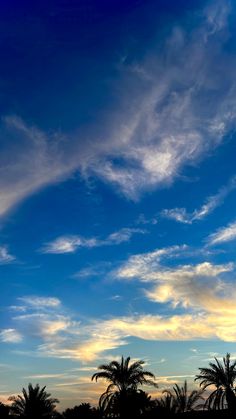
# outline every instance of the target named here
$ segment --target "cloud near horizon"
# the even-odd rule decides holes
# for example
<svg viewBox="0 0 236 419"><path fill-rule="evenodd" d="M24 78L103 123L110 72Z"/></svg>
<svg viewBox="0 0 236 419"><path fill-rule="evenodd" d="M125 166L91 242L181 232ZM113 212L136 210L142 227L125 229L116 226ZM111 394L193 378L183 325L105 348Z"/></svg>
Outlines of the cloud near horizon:
<svg viewBox="0 0 236 419"><path fill-rule="evenodd" d="M147 340L177 340L218 339L228 342L236 342L236 335L234 321L236 310L236 292L233 282L229 279L229 275L234 275L234 267L233 263L217 264L205 261L195 264L178 264L173 267L166 266L166 262L170 259L176 263L179 257L183 258L188 252L189 248L185 245L160 249L156 249L151 252L131 256L117 269L111 272L112 277L124 281L138 281L144 286L143 297L153 302L168 308L169 315L145 314L132 314L128 316L112 317L108 319L74 319L68 315L58 299L54 297L26 297L18 298L19 302L28 302L26 313L15 316L12 320L17 326L15 330L26 339L41 339L34 349L34 356L77 360L86 364L112 354L113 350L121 346L128 345L132 337ZM44 301L44 305L39 302Z"/></svg>
<svg viewBox="0 0 236 419"><path fill-rule="evenodd" d="M24 199L47 185L66 180L78 171L84 178L95 176L114 186L130 199L137 200L145 191L171 184L186 166L194 164L201 159L206 158L213 149L219 146L235 125L236 110L234 77L236 65L228 56L223 55L222 48L227 39L229 30L230 3L226 1L217 1L206 7L202 13L198 13L198 26L188 33L184 26L175 26L161 45L163 53L159 54L160 46L147 51L145 58L139 62L124 63L120 66L121 84L119 91L126 91L122 97L117 99L119 106L102 121L102 132L100 127L90 132L65 135L44 132L38 127L30 126L18 116L9 116L2 118L0 132L3 139L3 150L0 160L1 169L5 175L0 180L0 215L2 216ZM222 76L225 72L227 67L227 84ZM127 90L127 82L132 79L130 86Z"/></svg>

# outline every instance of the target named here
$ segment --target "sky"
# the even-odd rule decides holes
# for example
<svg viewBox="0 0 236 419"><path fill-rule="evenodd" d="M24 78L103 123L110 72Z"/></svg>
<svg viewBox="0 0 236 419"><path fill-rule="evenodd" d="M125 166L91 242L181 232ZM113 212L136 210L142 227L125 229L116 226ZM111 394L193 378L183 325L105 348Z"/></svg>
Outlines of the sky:
<svg viewBox="0 0 236 419"><path fill-rule="evenodd" d="M105 384L91 382L91 376L100 364L125 356L145 360L147 368L156 374L159 387L154 396L187 378L191 387L199 367L205 366L215 357L221 357L229 352L236 357L236 268L235 264L236 224L236 146L235 139L236 117L236 35L235 30L236 8L233 0L193 1L183 0L57 0L34 2L27 0L0 0L0 115L0 269L1 291L0 326L0 400L6 402L10 395L17 394L30 382L48 386L47 390L60 399L60 409L84 402L96 404Z"/></svg>

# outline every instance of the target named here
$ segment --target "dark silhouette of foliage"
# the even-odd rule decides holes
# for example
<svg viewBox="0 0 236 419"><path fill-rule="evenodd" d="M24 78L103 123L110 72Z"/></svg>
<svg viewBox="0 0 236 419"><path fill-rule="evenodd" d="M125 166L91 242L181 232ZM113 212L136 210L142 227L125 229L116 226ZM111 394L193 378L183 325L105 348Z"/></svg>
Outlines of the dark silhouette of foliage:
<svg viewBox="0 0 236 419"><path fill-rule="evenodd" d="M78 406L74 406L73 408L69 408L65 410L62 414L62 418L65 419L92 419L99 418L99 412L88 403L83 403Z"/></svg>
<svg viewBox="0 0 236 419"><path fill-rule="evenodd" d="M118 361L113 361L108 364L101 365L97 368L102 371L96 373L92 376L92 380L104 379L110 383L108 387L108 391L115 388L120 391L131 389L137 389L138 386L144 384L158 386L155 382L155 375L150 372L143 369L143 365L145 362L141 360L134 362L130 365L130 357L126 358L126 359L122 356L120 364Z"/></svg>
<svg viewBox="0 0 236 419"><path fill-rule="evenodd" d="M10 410L9 406L6 405L1 402L0 403L0 418L3 419L8 418L9 416L9 410Z"/></svg>
<svg viewBox="0 0 236 419"><path fill-rule="evenodd" d="M47 393L45 390L46 386L40 389L40 386L37 384L34 388L31 383L28 386L28 391L23 387L22 394L24 395L13 396L8 399L13 402L11 406L11 412L18 417L28 419L39 419L43 418L47 419L51 419L53 415L56 404L60 402L57 399L51 398L51 394Z"/></svg>
<svg viewBox="0 0 236 419"><path fill-rule="evenodd" d="M198 402L204 398L202 396L203 390L194 390L189 393L187 387L187 382L185 379L184 385L181 387L177 384L174 385L173 390L174 391L166 390L163 392L166 393L167 400L166 398L166 403L168 403L170 410L175 412L176 413L181 413L188 412L203 406L198 403Z"/></svg>
<svg viewBox="0 0 236 419"><path fill-rule="evenodd" d="M172 414L176 413L176 405L175 400L173 396L167 392L166 393L162 398L156 401L156 407L158 408L157 410L163 414Z"/></svg>
<svg viewBox="0 0 236 419"><path fill-rule="evenodd" d="M142 416L143 414L147 412L154 406L154 402L151 400L151 396L147 394L147 393L140 389L134 390L135 389L130 389L124 392L114 391L116 392L103 393L99 401L100 412L101 411L105 417L134 417L134 418Z"/></svg>
<svg viewBox="0 0 236 419"><path fill-rule="evenodd" d="M34 387L30 383L27 389L23 388L21 395L10 397L11 407L0 402L0 419L103 419L214 419L234 419L236 410L236 390L234 386L236 378L236 361L232 362L230 358L230 354L226 354L221 363L216 357L215 362L211 362L208 368L199 368L200 372L194 379L200 381L200 390L188 391L187 380L182 386L175 384L172 390L163 390L163 396L159 399L153 400L149 394L139 387L143 385L151 385L157 387L154 374L144 369L144 361L140 360L130 363L130 357L126 358L122 357L120 362L116 361L98 366L99 371L92 376L92 380L105 380L108 384L106 391L100 396L98 408L92 407L88 402L66 409L62 414L55 410L58 401L45 391L45 386L41 388L38 384ZM205 401L202 394L210 386L215 386L215 389Z"/></svg>
<svg viewBox="0 0 236 419"><path fill-rule="evenodd" d="M200 386L204 389L210 386L215 386L216 390L213 391L208 398L205 405L209 409L223 409L227 407L231 412L236 411L236 398L234 384L236 377L236 361L231 363L230 359L230 355L228 352L223 359L223 364L215 357L215 363L209 363L210 368L199 368L200 372L195 379L200 381Z"/></svg>
<svg viewBox="0 0 236 419"><path fill-rule="evenodd" d="M155 376L150 372L143 369L144 361L140 360L130 364L130 357L126 358L126 359L122 356L120 364L118 361L113 361L108 364L103 364L98 367L100 371L96 373L92 376L92 380L105 379L109 384L105 392L100 396L99 406L101 410L108 416L112 414L114 418L116 414L121 417L126 417L128 407L131 406L135 391L136 393L139 385L147 385L158 386L155 382Z"/></svg>

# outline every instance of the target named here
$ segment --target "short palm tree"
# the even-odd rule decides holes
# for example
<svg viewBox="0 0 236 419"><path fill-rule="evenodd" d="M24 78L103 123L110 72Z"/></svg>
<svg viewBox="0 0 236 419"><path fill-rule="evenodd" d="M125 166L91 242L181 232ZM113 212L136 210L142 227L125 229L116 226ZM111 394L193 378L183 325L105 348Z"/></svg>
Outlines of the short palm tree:
<svg viewBox="0 0 236 419"><path fill-rule="evenodd" d="M138 389L138 385L151 385L157 387L155 380L155 375L150 372L143 369L143 365L145 362L141 360L134 362L130 364L130 357L125 359L122 355L121 362L113 361L108 364L103 364L98 367L99 371L92 376L92 380L105 379L109 384L106 391L100 396L100 407L108 412L116 406L116 409L120 417L124 417L127 409L127 401L131 402L131 398L134 399L134 394Z"/></svg>
<svg viewBox="0 0 236 419"><path fill-rule="evenodd" d="M81 404L72 408L67 408L62 414L62 418L65 419L75 419L79 418L86 419L91 419L99 416L97 415L96 414L96 409L91 407L90 403L81 403Z"/></svg>
<svg viewBox="0 0 236 419"><path fill-rule="evenodd" d="M31 383L28 386L28 392L24 387L22 391L23 395L13 396L8 399L13 402L11 408L12 413L23 418L27 418L34 419L42 418L49 419L53 415L56 405L59 401L55 398L51 398L51 394L47 393L45 390L46 386L40 389L40 386L37 384L34 388Z"/></svg>
<svg viewBox="0 0 236 419"><path fill-rule="evenodd" d="M199 403L198 402L204 398L202 396L203 390L193 390L189 393L187 386L187 381L185 380L184 384L181 388L178 384L174 384L173 391L167 390L164 391L169 398L169 400L168 401L171 407L176 413L180 413L189 412L199 407Z"/></svg>
<svg viewBox="0 0 236 419"><path fill-rule="evenodd" d="M195 379L200 381L200 386L204 389L210 386L214 386L216 388L210 395L206 402L206 407L210 408L218 409L222 409L226 407L231 411L236 410L236 399L234 383L236 378L236 361L231 362L229 352L223 359L223 364L215 357L215 363L209 363L210 368L199 368L200 372Z"/></svg>
<svg viewBox="0 0 236 419"><path fill-rule="evenodd" d="M176 411L176 407L175 402L173 396L169 394L165 394L164 396L159 399L156 400L156 408L158 408L158 412L159 411L165 414L175 413Z"/></svg>

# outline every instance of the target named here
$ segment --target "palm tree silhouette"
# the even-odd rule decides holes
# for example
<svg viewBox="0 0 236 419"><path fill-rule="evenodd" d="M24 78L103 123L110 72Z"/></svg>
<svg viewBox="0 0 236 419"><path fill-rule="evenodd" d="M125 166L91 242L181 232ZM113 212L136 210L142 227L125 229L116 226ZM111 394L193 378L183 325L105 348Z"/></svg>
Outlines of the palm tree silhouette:
<svg viewBox="0 0 236 419"><path fill-rule="evenodd" d="M139 417L143 415L154 407L154 401L151 400L151 396L143 390L139 389L135 390L134 389L130 389L123 393L117 391L113 392L106 392L101 395L99 402L99 409L103 416L107 417L135 417Z"/></svg>
<svg viewBox="0 0 236 419"><path fill-rule="evenodd" d="M223 359L223 364L215 357L215 363L209 363L210 368L199 368L200 372L201 373L196 376L195 380L200 380L200 386L204 389L212 385L216 387L216 390L211 393L206 402L206 407L211 408L218 409L222 409L228 406L229 411L233 411L236 410L236 398L235 393L234 382L236 378L236 361L231 363L230 359L230 355L228 352Z"/></svg>
<svg viewBox="0 0 236 419"><path fill-rule="evenodd" d="M98 418L98 414L97 410L90 405L90 403L81 403L81 404L72 408L67 408L62 414L62 418L65 419L76 419L80 418L83 419L87 419Z"/></svg>
<svg viewBox="0 0 236 419"><path fill-rule="evenodd" d="M155 379L155 375L150 372L143 369L143 365L145 362L141 360L134 362L130 365L130 356L125 359L122 355L121 362L113 361L108 364L103 364L98 367L99 371L92 376L92 380L105 379L109 384L105 392L101 395L99 403L100 409L106 412L112 411L116 410L120 417L122 418L126 416L128 406L131 406L131 399L134 398L134 394L138 389L138 385L152 385L156 387Z"/></svg>
<svg viewBox="0 0 236 419"><path fill-rule="evenodd" d="M37 384L34 388L31 383L28 386L28 392L24 387L22 391L23 395L13 396L8 399L13 402L11 406L11 410L13 414L26 418L34 419L43 418L48 419L52 416L57 403L59 403L58 399L52 398L50 394L45 391L46 386L40 389L40 386Z"/></svg>
<svg viewBox="0 0 236 419"><path fill-rule="evenodd" d="M172 414L176 412L176 408L175 401L172 395L173 394L165 394L165 396L160 399L157 399L156 402L156 406L158 409L158 413Z"/></svg>
<svg viewBox="0 0 236 419"><path fill-rule="evenodd" d="M176 383L173 387L173 391L167 390L164 391L169 399L168 401L171 408L171 409L175 411L175 413L180 413L189 412L201 406L198 404L199 400L203 400L202 394L204 390L193 390L189 393L187 386L187 382L185 379L183 387L181 387L177 384Z"/></svg>

